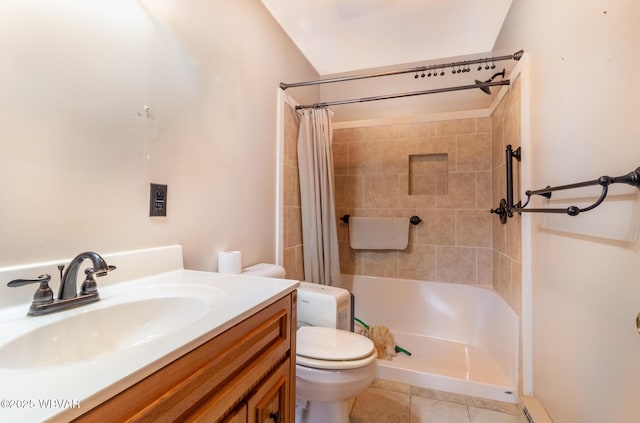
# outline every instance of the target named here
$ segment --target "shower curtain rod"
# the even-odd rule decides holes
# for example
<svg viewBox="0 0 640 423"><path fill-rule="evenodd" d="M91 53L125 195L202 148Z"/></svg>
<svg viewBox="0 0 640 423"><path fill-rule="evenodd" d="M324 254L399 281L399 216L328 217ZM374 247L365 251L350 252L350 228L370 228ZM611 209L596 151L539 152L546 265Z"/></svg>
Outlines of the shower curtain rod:
<svg viewBox="0 0 640 423"><path fill-rule="evenodd" d="M460 67L476 64L509 60L514 60L519 61L524 53L522 49L511 55L500 56L488 58L468 60L464 61L424 66L394 70L349 76L318 80L294 83L287 83L281 82L279 87L283 90L290 88L339 82L378 77L395 75L407 73L423 72L430 70L435 70Z"/></svg>
<svg viewBox="0 0 640 423"><path fill-rule="evenodd" d="M307 105L301 105L295 106L296 110L312 108L319 108L340 105L364 102L383 100L422 95L464 90L482 88L494 86L509 85L511 81L507 79L501 81L476 83L471 85L457 86L434 89L420 91L386 95L352 99L318 103Z"/></svg>

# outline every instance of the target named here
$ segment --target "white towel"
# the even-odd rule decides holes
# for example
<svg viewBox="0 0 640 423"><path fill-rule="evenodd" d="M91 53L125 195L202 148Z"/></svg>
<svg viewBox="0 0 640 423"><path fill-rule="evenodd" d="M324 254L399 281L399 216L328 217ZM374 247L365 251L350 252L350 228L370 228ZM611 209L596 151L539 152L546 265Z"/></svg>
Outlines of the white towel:
<svg viewBox="0 0 640 423"><path fill-rule="evenodd" d="M351 249L392 249L403 250L408 246L409 226L409 218L363 217L350 217L349 222L349 237Z"/></svg>

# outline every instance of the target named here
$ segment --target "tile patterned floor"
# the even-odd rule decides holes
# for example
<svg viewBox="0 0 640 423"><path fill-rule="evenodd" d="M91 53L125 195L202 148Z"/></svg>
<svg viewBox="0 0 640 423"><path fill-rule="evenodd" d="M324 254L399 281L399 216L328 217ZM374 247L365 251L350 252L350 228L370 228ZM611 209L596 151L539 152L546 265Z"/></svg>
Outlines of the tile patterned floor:
<svg viewBox="0 0 640 423"><path fill-rule="evenodd" d="M407 385L376 380L370 388L355 399L351 409L350 423L528 423L519 407L515 405L429 390L413 387Z"/></svg>

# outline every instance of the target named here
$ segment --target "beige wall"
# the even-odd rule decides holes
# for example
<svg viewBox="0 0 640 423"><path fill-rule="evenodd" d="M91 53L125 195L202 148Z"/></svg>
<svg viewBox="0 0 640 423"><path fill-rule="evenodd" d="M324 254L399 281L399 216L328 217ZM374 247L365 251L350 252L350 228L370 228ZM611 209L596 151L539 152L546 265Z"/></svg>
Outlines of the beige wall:
<svg viewBox="0 0 640 423"><path fill-rule="evenodd" d="M70 257L83 250L95 250L103 253L174 243L183 244L187 268L216 270L215 250L242 249L244 264L274 260L276 177L276 111L278 82L317 79L317 74L258 0L208 1L63 0L54 2L31 0L8 0L0 4L0 200L0 266ZM168 217L149 219L149 182L168 184ZM300 101L316 102L320 91L311 88L296 91Z"/></svg>
<svg viewBox="0 0 640 423"><path fill-rule="evenodd" d="M488 212L491 202L491 118L473 118L433 122L340 129L335 130L333 144L337 215L407 217L418 215L424 221L417 226L411 226L409 247L402 251L352 250L348 242L348 225L339 221L341 269L342 273L471 284L487 285L492 283L491 218ZM433 191L409 192L409 155L447 155L445 174L434 175Z"/></svg>
<svg viewBox="0 0 640 423"><path fill-rule="evenodd" d="M631 422L637 420L637 398L640 375L640 340L634 319L640 310L640 254L638 228L640 194L637 189L615 185L609 188L610 196L599 208L575 217L523 215L523 225L531 219L531 287L523 286L523 310L529 306L532 319L532 390L557 423ZM640 65L640 3L634 0L607 1L601 0L588 1L514 0L496 45L494 54L504 54L521 47L530 54L530 129L526 133L530 138L530 148L523 154L523 164L528 166L531 185L522 188L533 189L594 179L602 175L622 175L640 166L638 103L640 85L637 70ZM598 187L572 194L573 200L598 197ZM542 207L571 204L537 198L535 204ZM623 230L614 235L611 229L616 226Z"/></svg>

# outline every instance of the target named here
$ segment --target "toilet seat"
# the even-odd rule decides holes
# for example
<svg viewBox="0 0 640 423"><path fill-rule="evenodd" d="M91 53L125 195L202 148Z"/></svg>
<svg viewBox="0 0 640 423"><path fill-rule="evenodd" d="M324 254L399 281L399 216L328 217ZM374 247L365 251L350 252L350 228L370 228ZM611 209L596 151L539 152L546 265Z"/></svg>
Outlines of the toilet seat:
<svg viewBox="0 0 640 423"><path fill-rule="evenodd" d="M296 364L311 368L335 370L346 369L353 369L366 366L376 360L377 354L372 341L364 336L341 330L332 328L304 326L297 330L297 349Z"/></svg>

